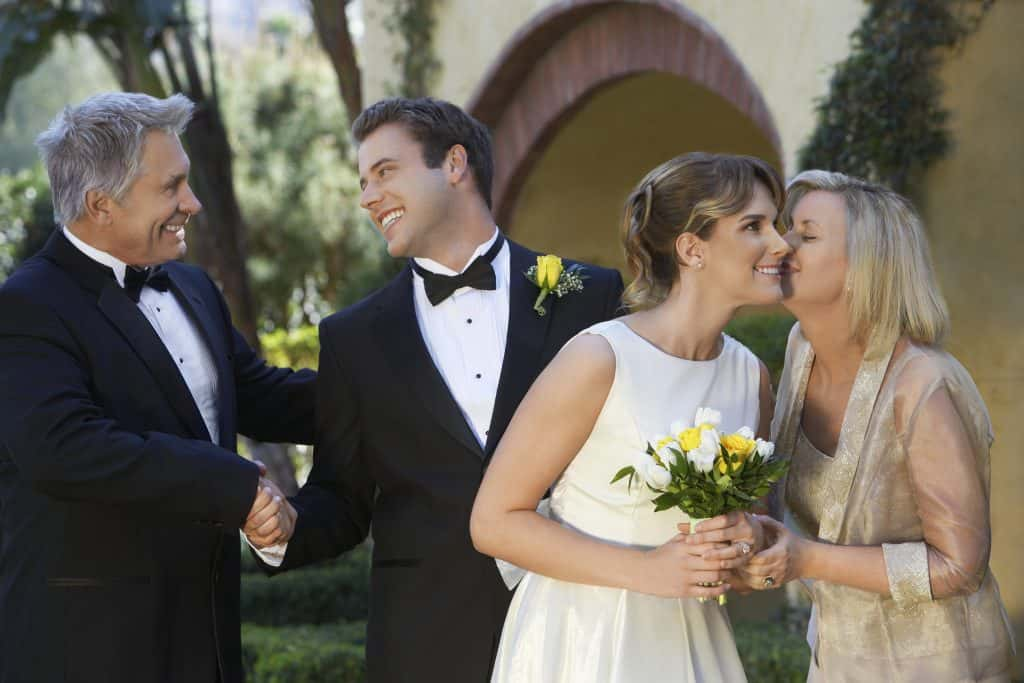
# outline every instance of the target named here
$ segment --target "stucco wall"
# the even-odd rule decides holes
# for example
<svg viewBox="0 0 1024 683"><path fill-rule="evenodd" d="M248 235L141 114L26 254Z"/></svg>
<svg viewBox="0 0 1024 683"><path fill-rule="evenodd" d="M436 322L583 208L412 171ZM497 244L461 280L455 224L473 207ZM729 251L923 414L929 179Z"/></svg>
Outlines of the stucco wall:
<svg viewBox="0 0 1024 683"><path fill-rule="evenodd" d="M695 0L680 3L703 19L723 37L759 85L777 124L782 141L786 173L792 173L796 153L814 124L813 101L826 91L832 65L848 53L848 38L865 10L863 0L777 0L771 3L725 2L718 0ZM460 104L466 103L495 59L515 32L535 15L553 5L567 3L548 0L446 0L438 6L438 22L434 44L443 68L433 94ZM364 0L365 31L361 47L367 104L388 94L387 85L398 82L393 60L396 39L382 25L391 4L382 0Z"/></svg>
<svg viewBox="0 0 1024 683"><path fill-rule="evenodd" d="M970 370L990 410L997 436L992 455L992 522L994 535L992 566L1015 627L1018 644L1024 644L1024 549L1022 538L1024 475L1024 328L1024 194L1024 128L1024 88L1020 87L1024 64L1024 51L1020 50L1018 28L1024 25L1024 1L996 2L978 30L959 51L949 56L941 73L946 87L944 102L953 114L950 124L955 144L948 157L931 168L926 177L920 203L933 245L936 265L951 312L954 331L948 348Z"/></svg>

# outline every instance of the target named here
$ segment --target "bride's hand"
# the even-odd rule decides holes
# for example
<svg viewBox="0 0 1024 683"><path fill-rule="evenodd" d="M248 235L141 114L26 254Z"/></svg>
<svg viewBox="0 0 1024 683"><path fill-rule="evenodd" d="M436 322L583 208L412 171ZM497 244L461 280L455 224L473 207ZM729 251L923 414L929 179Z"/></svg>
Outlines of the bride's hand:
<svg viewBox="0 0 1024 683"><path fill-rule="evenodd" d="M664 597L696 597L715 598L726 593L731 588L727 583L707 587L698 584L713 584L726 581L729 577L729 572L718 568L718 562L706 560L701 556L713 548L714 544L697 545L687 544L684 535L680 534L658 548L644 552L635 588L636 591Z"/></svg>
<svg viewBox="0 0 1024 683"><path fill-rule="evenodd" d="M754 590L766 590L779 587L792 580L800 578L800 566L804 541L795 535L779 522L769 517L761 518L767 535L774 540L772 545L752 557L745 567L739 570L744 581Z"/></svg>
<svg viewBox="0 0 1024 683"><path fill-rule="evenodd" d="M720 568L731 569L743 566L755 554L764 548L764 530L758 516L741 511L734 511L701 522L696 533L688 533L690 525L685 523L678 525L681 532L687 534L686 543L696 546L707 544L715 544L716 548L705 553L705 559L717 561Z"/></svg>

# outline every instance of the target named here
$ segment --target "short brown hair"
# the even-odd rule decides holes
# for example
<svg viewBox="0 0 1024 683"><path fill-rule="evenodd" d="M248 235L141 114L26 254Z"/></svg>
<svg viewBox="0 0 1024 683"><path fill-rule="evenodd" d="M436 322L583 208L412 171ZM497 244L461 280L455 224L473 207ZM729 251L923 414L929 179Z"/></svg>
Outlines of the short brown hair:
<svg viewBox="0 0 1024 683"><path fill-rule="evenodd" d="M717 219L738 213L752 200L756 183L764 184L777 208L781 211L784 195L782 181L775 169L761 159L748 156L694 152L676 157L651 170L627 197L622 227L622 237L628 265L635 276L623 295L625 305L632 309L648 309L664 300L680 274L674 246L680 234L690 231L702 239L708 239Z"/></svg>
<svg viewBox="0 0 1024 683"><path fill-rule="evenodd" d="M428 168L437 168L442 164L447 153L457 143L466 149L469 164L477 190L490 209L493 177L493 164L491 136L486 126L452 103L428 97L416 98L393 97L379 101L365 109L357 118L352 127L353 138L360 144L379 127L393 123L401 124L421 146L424 162Z"/></svg>

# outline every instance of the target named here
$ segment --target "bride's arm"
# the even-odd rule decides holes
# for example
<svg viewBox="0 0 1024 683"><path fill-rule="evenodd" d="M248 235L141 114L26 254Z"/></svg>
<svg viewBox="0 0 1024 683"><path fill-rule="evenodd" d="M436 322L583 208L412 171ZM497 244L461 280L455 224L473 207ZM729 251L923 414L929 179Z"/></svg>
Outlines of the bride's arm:
<svg viewBox="0 0 1024 683"><path fill-rule="evenodd" d="M537 503L587 440L607 397L615 375L615 356L605 338L585 333L566 346L538 378L518 408L488 468L473 507L470 528L474 544L479 551L543 575L570 582L615 587L664 596L718 596L727 587L703 588L694 584L723 580L727 573L699 557L706 546L688 546L677 538L650 552L615 546L582 535L536 513ZM623 453L624 463L630 455Z"/></svg>

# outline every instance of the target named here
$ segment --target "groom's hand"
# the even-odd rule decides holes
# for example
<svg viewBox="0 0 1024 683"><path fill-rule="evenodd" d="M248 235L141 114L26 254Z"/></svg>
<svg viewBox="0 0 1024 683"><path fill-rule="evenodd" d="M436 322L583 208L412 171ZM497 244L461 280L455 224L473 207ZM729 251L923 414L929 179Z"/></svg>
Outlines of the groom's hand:
<svg viewBox="0 0 1024 683"><path fill-rule="evenodd" d="M258 548L263 548L288 541L292 535L297 514L278 487L270 480L261 478L258 490L249 515L242 529L251 543Z"/></svg>

